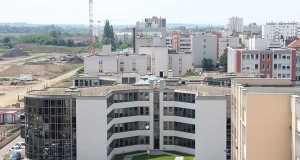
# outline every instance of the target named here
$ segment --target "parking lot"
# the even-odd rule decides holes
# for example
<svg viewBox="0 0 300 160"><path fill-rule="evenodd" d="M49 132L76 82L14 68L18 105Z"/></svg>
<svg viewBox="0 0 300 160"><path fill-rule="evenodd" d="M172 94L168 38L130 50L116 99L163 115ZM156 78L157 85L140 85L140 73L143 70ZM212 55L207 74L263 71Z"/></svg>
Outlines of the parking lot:
<svg viewBox="0 0 300 160"><path fill-rule="evenodd" d="M3 160L5 154L7 154L9 150L12 146L15 146L17 142L25 142L25 139L21 138L21 136L18 137L7 145L1 149L0 150L0 160Z"/></svg>

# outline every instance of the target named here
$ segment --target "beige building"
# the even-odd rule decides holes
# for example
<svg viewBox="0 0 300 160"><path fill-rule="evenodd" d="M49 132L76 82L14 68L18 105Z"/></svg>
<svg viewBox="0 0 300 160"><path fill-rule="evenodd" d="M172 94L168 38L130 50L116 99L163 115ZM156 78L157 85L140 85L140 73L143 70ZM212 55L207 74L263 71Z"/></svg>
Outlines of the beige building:
<svg viewBox="0 0 300 160"><path fill-rule="evenodd" d="M234 79L232 82L232 125L232 160L299 160L299 134L300 116L299 112L300 108L298 95L300 94L300 87L291 87L291 81L286 79Z"/></svg>

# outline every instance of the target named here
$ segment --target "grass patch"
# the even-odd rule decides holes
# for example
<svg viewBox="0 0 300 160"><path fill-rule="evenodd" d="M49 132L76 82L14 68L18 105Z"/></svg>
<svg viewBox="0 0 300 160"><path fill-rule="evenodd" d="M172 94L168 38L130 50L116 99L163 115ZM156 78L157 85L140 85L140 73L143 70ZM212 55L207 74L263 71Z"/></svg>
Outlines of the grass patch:
<svg viewBox="0 0 300 160"><path fill-rule="evenodd" d="M149 155L149 160L175 160L175 157L174 156L164 155ZM133 160L148 160L148 155L146 154L142 155L135 156L131 159Z"/></svg>
<svg viewBox="0 0 300 160"><path fill-rule="evenodd" d="M10 156L7 154L5 155L3 160L8 160Z"/></svg>
<svg viewBox="0 0 300 160"><path fill-rule="evenodd" d="M147 152L145 151L134 151L136 152L131 152L123 154L120 154L116 155L114 160L123 160L127 154L128 155L140 153Z"/></svg>
<svg viewBox="0 0 300 160"><path fill-rule="evenodd" d="M184 160L194 160L194 156L189 154L179 152L173 151L166 151L164 152L175 154L181 156L185 157L184 158Z"/></svg>
<svg viewBox="0 0 300 160"><path fill-rule="evenodd" d="M0 91L0 96L6 95L4 94L6 93L1 93Z"/></svg>

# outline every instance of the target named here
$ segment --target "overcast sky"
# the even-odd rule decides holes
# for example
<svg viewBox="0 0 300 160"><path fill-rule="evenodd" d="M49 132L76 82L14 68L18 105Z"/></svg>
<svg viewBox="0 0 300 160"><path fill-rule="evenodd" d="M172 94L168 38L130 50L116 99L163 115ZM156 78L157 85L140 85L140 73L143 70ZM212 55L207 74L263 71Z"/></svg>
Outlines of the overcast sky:
<svg viewBox="0 0 300 160"><path fill-rule="evenodd" d="M112 24L133 24L137 21L141 21L143 18L155 16L167 18L167 23L185 23L208 24L215 24L226 25L228 17L236 16L244 18L244 25L254 21L259 24L263 24L267 21L300 21L300 0L215 0L94 0L94 20L99 20L110 19ZM13 22L24 22L38 24L88 24L88 0L0 0L0 23Z"/></svg>

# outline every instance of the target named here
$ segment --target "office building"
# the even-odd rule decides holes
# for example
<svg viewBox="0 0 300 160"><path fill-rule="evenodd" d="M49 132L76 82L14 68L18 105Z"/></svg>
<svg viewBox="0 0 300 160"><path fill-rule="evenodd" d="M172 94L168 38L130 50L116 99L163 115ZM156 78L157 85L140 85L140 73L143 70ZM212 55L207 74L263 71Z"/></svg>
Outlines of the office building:
<svg viewBox="0 0 300 160"><path fill-rule="evenodd" d="M162 79L150 80L149 84L139 85L120 85L84 88L49 88L37 91L30 91L25 97L25 103L27 122L28 126L26 128L28 137L26 139L26 156L31 159L71 159L110 160L116 155L136 151L159 150L164 150L175 151L195 155L196 159L226 159L226 106L227 98L224 94L229 94L228 88L220 88L212 87L196 84L190 84L182 86L170 86Z"/></svg>
<svg viewBox="0 0 300 160"><path fill-rule="evenodd" d="M155 17L151 18L148 18L144 21L146 22L138 22L137 21L136 26L133 30L133 43L134 53L139 53L139 50L141 46L166 46L166 19L159 18Z"/></svg>

